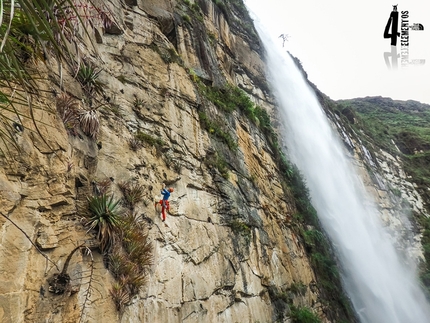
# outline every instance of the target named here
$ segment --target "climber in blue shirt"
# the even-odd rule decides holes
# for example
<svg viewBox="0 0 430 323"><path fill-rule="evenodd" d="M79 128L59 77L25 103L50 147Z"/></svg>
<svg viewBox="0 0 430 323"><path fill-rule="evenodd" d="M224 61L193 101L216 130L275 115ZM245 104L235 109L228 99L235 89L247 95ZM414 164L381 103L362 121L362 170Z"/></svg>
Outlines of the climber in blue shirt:
<svg viewBox="0 0 430 323"><path fill-rule="evenodd" d="M163 196L162 200L159 201L160 204L162 208L161 211L162 217L162 221L164 222L166 218L165 210L169 211L170 207L169 202L168 200L171 194L174 190L170 187L168 190L165 188L165 184L163 182L161 193Z"/></svg>

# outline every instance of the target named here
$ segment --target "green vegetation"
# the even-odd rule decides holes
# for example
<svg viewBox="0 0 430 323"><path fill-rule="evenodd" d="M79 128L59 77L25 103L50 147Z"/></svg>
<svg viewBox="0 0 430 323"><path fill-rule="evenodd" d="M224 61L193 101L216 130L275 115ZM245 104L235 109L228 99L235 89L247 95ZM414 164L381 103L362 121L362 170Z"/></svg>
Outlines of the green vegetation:
<svg viewBox="0 0 430 323"><path fill-rule="evenodd" d="M175 63L182 64L182 60L181 58L174 48L167 48L166 50L160 51L160 55L164 62L167 63Z"/></svg>
<svg viewBox="0 0 430 323"><path fill-rule="evenodd" d="M218 88L204 85L202 82L198 82L199 91L210 101L223 111L229 113L237 109L245 112L245 114L250 112L248 110L253 110L253 104L248 95L242 90L237 87L231 85L227 85L221 88Z"/></svg>
<svg viewBox="0 0 430 323"><path fill-rule="evenodd" d="M320 323L322 322L316 314L309 308L305 306L300 306L298 307L293 304L293 300L294 296L292 293L298 294L303 296L305 294L307 287L301 283L296 284L292 284L290 291L281 290L274 286L270 286L268 290L271 301L275 304L276 322L285 322L285 313L287 313L292 323Z"/></svg>
<svg viewBox="0 0 430 323"><path fill-rule="evenodd" d="M234 151L237 150L237 144L230 133L226 129L225 131L225 126L223 125L219 122L214 120L210 120L207 114L202 111L199 112L199 117L200 123L205 130L209 133L213 135L223 141L228 146L230 150Z"/></svg>
<svg viewBox="0 0 430 323"><path fill-rule="evenodd" d="M356 133L362 136L362 141L373 143L377 148L381 148L389 152L394 155L399 155L405 163L405 170L413 179L416 184L424 188L430 186L430 167L428 167L430 160L430 106L413 101L394 101L390 99L378 97L370 98L348 100L343 100L336 104L331 104L340 116L344 116ZM430 193L428 197L430 201Z"/></svg>
<svg viewBox="0 0 430 323"><path fill-rule="evenodd" d="M290 316L291 318L293 323L321 323L321 321L309 308L305 307L299 307L291 306L291 312Z"/></svg>
<svg viewBox="0 0 430 323"><path fill-rule="evenodd" d="M161 147L164 145L164 141L160 138L156 138L139 130L138 130L135 135L135 139L139 141L141 143L146 143L157 148L157 150L162 148Z"/></svg>
<svg viewBox="0 0 430 323"><path fill-rule="evenodd" d="M121 312L125 306L133 296L138 294L139 291L147 281L149 267L152 263L153 259L152 250L152 245L148 237L148 231L145 224L140 217L135 216L131 213L126 213L120 220L118 224L117 242L113 248L109 256L109 268L113 275L117 281L113 286L110 292L116 306L117 310Z"/></svg>
<svg viewBox="0 0 430 323"><path fill-rule="evenodd" d="M260 129L267 137L269 141L277 145L277 137L271 125L270 118L266 110L254 104L246 93L246 92L239 88L231 85L227 85L221 88L207 86L199 79L197 75L190 70L189 73L191 78L197 85L200 93L217 107L227 114L237 110L241 111L252 122L257 125ZM237 148L237 144L219 122L211 121L206 113L199 111L200 121L203 126L208 132L213 134L227 144L231 150L235 150Z"/></svg>
<svg viewBox="0 0 430 323"><path fill-rule="evenodd" d="M138 130L130 140L129 138L129 145L131 150L136 151L143 147L145 145L155 146L157 154L160 154L161 150L165 143L164 142L161 138L154 137L139 130Z"/></svg>
<svg viewBox="0 0 430 323"><path fill-rule="evenodd" d="M109 196L104 194L100 196L93 196L88 199L91 215L87 222L89 230L96 229L97 231L97 238L100 242L100 250L103 252L107 251L112 245L114 238L116 229L119 223L119 217L118 208L119 200L115 201L113 195Z"/></svg>
<svg viewBox="0 0 430 323"><path fill-rule="evenodd" d="M239 235L244 238L245 241L247 245L250 243L252 235L252 231L250 227L244 223L238 220L234 220L229 223L229 225L235 235Z"/></svg>
<svg viewBox="0 0 430 323"><path fill-rule="evenodd" d="M420 269L420 278L423 285L427 292L427 296L430 297L430 269L428 264L430 264L430 219L425 217L419 217L418 220L423 229L423 234L421 239L422 247L423 245L424 257L426 262L425 264L421 264Z"/></svg>
<svg viewBox="0 0 430 323"><path fill-rule="evenodd" d="M89 204L90 216L87 222L89 230L96 229L97 233L96 237L100 242L100 251L109 257L109 269L117 281L113 285L110 293L116 306L117 310L121 312L135 294L136 295L146 282L147 278L148 269L151 264L153 259L152 252L152 245L148 237L148 231L141 217L139 217L130 212L126 212L120 211L119 206L120 200L114 200L113 195L109 196L105 193L88 198ZM120 188L123 190L126 201L126 206L133 209L136 203L142 201L143 197L143 188L136 184L126 182L120 184ZM96 182L98 190L102 191L103 187L111 187L106 181Z"/></svg>
<svg viewBox="0 0 430 323"><path fill-rule="evenodd" d="M228 179L229 177L229 169L226 161L224 157L217 152L214 153L207 156L205 161L209 168L212 169L216 169L220 174L223 178Z"/></svg>
<svg viewBox="0 0 430 323"><path fill-rule="evenodd" d="M210 32L207 33L209 41L213 47L214 46L215 46L217 42L217 37L214 33Z"/></svg>
<svg viewBox="0 0 430 323"><path fill-rule="evenodd" d="M310 256L312 268L313 268L317 277L322 296L328 301L333 309L339 309L339 314L353 317L352 313L352 309L349 302L344 295L336 262L334 261L331 246L328 239L322 230L316 211L311 204L310 200L309 191L300 173L293 165L290 173L284 175L289 179L290 190L293 194L298 212L293 218L292 228L302 237L307 254ZM340 314L343 310L344 314Z"/></svg>
<svg viewBox="0 0 430 323"><path fill-rule="evenodd" d="M189 15L184 14L183 16L182 14L182 17L183 21L189 24L191 24L191 19Z"/></svg>
<svg viewBox="0 0 430 323"><path fill-rule="evenodd" d="M226 18L227 20L229 16L229 13L225 4L222 0L212 0L218 8L219 8Z"/></svg>
<svg viewBox="0 0 430 323"><path fill-rule="evenodd" d="M94 64L84 60L79 66L76 75L77 79L81 84L86 93L91 96L96 92L100 92L101 90L102 84L97 80L101 71L101 70L95 67Z"/></svg>
<svg viewBox="0 0 430 323"><path fill-rule="evenodd" d="M193 17L195 18L199 21L203 23L203 17L200 6L196 2L192 3L190 1L186 0L184 0L184 2L189 10L188 12L190 12L192 16ZM191 17L186 14L185 14L183 15L182 16L183 20L190 24L191 24Z"/></svg>
<svg viewBox="0 0 430 323"><path fill-rule="evenodd" d="M299 283L292 283L290 287L291 292L297 295L303 296L305 295L307 290L307 286L301 282L297 282Z"/></svg>
<svg viewBox="0 0 430 323"><path fill-rule="evenodd" d="M158 53L163 61L167 64L174 63L182 64L182 60L178 53L176 52L175 48L171 47L166 47L156 43L154 42L150 44L150 48ZM182 17L184 20L190 19L189 16L184 17L186 18Z"/></svg>
<svg viewBox="0 0 430 323"><path fill-rule="evenodd" d="M197 3L193 3L191 6L191 8L194 12L198 13L200 12L200 8L198 4Z"/></svg>

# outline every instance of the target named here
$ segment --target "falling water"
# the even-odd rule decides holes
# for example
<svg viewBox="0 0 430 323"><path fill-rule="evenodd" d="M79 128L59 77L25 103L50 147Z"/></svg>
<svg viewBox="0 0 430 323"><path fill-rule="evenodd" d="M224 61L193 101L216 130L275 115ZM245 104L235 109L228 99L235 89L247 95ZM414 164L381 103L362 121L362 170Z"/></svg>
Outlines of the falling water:
<svg viewBox="0 0 430 323"><path fill-rule="evenodd" d="M267 62L269 70L269 77L276 94L286 127L284 135L289 149L289 156L302 172L309 188L313 204L324 227L331 239L341 262L345 288L361 321L371 323L423 323L430 322L430 311L424 295L419 287L413 271L403 264L382 225L377 212L373 206L369 206L370 197L366 193L363 185L346 155L339 139L330 126L329 122L313 92L292 60L275 42L270 40L256 21L257 28L267 53Z"/></svg>

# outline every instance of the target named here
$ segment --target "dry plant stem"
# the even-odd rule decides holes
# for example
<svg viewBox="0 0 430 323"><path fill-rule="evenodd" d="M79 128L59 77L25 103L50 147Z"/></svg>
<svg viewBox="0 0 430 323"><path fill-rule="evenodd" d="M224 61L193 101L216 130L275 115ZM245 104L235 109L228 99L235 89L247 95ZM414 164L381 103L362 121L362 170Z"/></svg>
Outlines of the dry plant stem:
<svg viewBox="0 0 430 323"><path fill-rule="evenodd" d="M87 247L85 247L89 256L91 257L90 269L90 278L88 283L88 287L86 291L85 296L84 302L82 306L81 312L79 320L79 323L83 322L84 314L85 311L87 307L87 303L90 301L92 285L94 270L94 259L91 250Z"/></svg>
<svg viewBox="0 0 430 323"><path fill-rule="evenodd" d="M9 221L20 231L24 234L24 235L35 248L38 252L52 264L53 264L58 271L60 271L59 267L47 256L43 253L25 232L13 221L7 216L0 212L0 216L1 215Z"/></svg>
<svg viewBox="0 0 430 323"><path fill-rule="evenodd" d="M63 269L60 274L61 275L63 275L67 273L67 270L71 259L74 253L79 249L83 247L84 247L83 243L82 245L77 246L68 256L64 264Z"/></svg>

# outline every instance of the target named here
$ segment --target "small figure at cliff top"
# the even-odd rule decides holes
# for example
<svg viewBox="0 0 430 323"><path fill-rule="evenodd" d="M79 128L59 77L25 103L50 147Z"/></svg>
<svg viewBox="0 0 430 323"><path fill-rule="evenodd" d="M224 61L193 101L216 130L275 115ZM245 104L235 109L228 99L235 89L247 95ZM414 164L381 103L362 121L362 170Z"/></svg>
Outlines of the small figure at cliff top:
<svg viewBox="0 0 430 323"><path fill-rule="evenodd" d="M162 221L164 222L166 218L166 214L165 212L166 210L169 211L170 207L168 199L169 199L170 195L174 190L174 189L170 187L168 190L165 188L165 184L163 182L161 193L163 196L162 200L159 200L161 201L155 203L155 205L156 207L158 203L159 204L161 205L161 209Z"/></svg>

